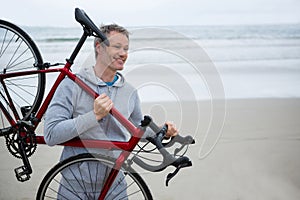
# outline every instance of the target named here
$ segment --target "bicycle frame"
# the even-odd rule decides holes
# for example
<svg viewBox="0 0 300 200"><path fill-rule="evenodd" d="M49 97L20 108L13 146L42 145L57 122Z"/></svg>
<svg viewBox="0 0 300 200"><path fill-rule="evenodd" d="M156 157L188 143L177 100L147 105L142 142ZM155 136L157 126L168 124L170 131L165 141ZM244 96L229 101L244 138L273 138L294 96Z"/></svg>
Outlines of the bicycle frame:
<svg viewBox="0 0 300 200"><path fill-rule="evenodd" d="M115 108L111 108L110 114L122 124L132 135L128 142L111 141L101 140L86 140L74 139L70 141L60 144L64 146L81 147L92 148L107 149L111 149L122 150L121 154L116 160L116 162L107 179L102 189L99 199L104 199L106 195L114 181L121 167L130 154L137 144L144 133L144 129L141 127L136 127ZM47 95L41 106L38 110L35 117L36 119L34 122L34 130L37 127L46 111L49 104L57 88L64 78L67 76L76 83L92 97L97 98L99 95L79 78L74 74L70 70L71 67L75 58L86 39L88 35L85 31L71 56L67 61L63 68L54 68L48 69L34 70L19 72L0 74L1 80L14 77L36 74L41 73L47 73L60 72L54 84ZM0 101L0 108L12 126L16 126L17 122L11 116ZM38 144L45 144L44 137L38 135L36 139Z"/></svg>

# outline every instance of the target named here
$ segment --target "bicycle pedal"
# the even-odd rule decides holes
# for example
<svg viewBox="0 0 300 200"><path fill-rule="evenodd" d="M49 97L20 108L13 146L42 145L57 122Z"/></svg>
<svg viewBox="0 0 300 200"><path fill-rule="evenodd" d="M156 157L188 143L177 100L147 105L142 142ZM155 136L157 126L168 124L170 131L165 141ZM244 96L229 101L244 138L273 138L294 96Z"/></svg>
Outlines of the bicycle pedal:
<svg viewBox="0 0 300 200"><path fill-rule="evenodd" d="M22 167L19 167L14 170L15 172L16 177L18 181L23 182L28 181L30 178L30 174L25 166L20 166Z"/></svg>

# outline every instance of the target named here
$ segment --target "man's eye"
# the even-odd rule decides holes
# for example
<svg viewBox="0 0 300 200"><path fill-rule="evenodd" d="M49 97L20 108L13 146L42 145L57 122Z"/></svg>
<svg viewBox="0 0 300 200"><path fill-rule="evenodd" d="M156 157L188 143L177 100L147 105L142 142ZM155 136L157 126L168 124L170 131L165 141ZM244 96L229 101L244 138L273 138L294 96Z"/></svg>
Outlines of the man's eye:
<svg viewBox="0 0 300 200"><path fill-rule="evenodd" d="M115 47L113 48L119 49L122 47L118 45L116 45L112 47Z"/></svg>

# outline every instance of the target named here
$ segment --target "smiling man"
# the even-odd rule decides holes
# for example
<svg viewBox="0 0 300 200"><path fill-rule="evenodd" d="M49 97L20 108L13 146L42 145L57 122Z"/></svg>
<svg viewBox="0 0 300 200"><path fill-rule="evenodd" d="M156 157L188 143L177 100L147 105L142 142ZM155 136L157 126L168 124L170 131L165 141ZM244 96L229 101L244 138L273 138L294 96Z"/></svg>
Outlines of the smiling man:
<svg viewBox="0 0 300 200"><path fill-rule="evenodd" d="M84 139L88 139L118 141L128 141L130 135L121 124L108 113L113 106L133 123L138 126L143 118L141 110L139 97L136 89L128 83L119 71L123 70L128 55L129 43L129 34L126 29L115 24L100 27L100 29L108 38L110 46L103 44L100 38L95 38L94 45L95 50L96 62L94 66L84 66L77 75L100 95L95 99L88 94L69 78L65 78L59 86L46 112L44 137L47 144L51 146L65 142L77 137ZM98 165L94 168L88 167L73 168L71 173L68 171L63 173L64 179L61 180L58 196L58 200L62 195L70 199L83 199L86 197L99 196L94 192L87 192L93 190L93 185L86 180L87 185L84 189L75 183L83 178L82 174L90 174L90 177L95 177L99 182L99 188L103 182L108 172L106 165ZM64 160L72 156L84 153L99 153L108 156L117 157L119 152L114 151L65 146L60 159ZM126 184L121 173L119 173L115 183L122 183L120 187L111 192L112 199L118 199L118 195L126 196L126 190L122 189ZM166 136L175 136L178 132L173 123L167 122L168 128ZM87 188L90 184L92 188ZM76 196L74 190L78 193Z"/></svg>

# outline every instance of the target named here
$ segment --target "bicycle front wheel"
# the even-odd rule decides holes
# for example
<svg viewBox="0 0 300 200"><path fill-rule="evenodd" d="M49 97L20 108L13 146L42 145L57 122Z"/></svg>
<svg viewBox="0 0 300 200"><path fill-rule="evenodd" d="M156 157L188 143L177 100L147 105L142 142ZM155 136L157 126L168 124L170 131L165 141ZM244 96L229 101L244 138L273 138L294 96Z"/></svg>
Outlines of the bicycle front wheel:
<svg viewBox="0 0 300 200"><path fill-rule="evenodd" d="M41 69L43 62L41 55L36 45L27 33L17 26L9 22L0 19L0 75L4 75L10 73L16 73ZM9 113L13 116L15 120L23 119L24 120L28 120L31 113L36 112L40 105L43 98L45 87L45 73L35 73L37 74L16 76L8 78L1 78L0 89L0 99L2 104ZM4 122L4 117L1 112L0 119L0 123L3 127L8 124Z"/></svg>
<svg viewBox="0 0 300 200"><path fill-rule="evenodd" d="M114 165L115 159L96 154L81 154L69 158L59 163L49 171L43 180L39 188L37 195L37 200L54 199L86 199L97 200L103 185L110 171ZM122 199L137 200L152 200L152 196L149 189L139 174L129 167L123 166L119 172L116 179L105 198L107 200L118 200Z"/></svg>

